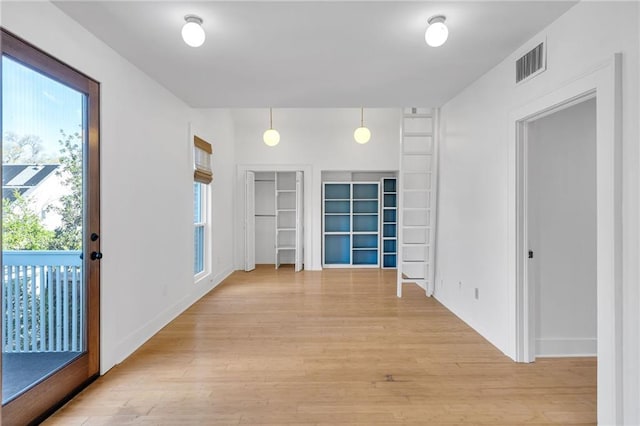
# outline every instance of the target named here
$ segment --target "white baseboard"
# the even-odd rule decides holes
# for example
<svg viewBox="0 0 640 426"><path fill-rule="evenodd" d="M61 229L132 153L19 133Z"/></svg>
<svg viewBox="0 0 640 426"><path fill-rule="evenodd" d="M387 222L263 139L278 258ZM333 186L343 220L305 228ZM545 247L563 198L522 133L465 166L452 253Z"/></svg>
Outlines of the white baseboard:
<svg viewBox="0 0 640 426"><path fill-rule="evenodd" d="M191 306L216 287L233 272L233 268L229 267L217 274L212 278L206 278L200 281L198 286L194 286L193 291L182 298L172 305L168 307L153 318L119 341L111 356L112 361L108 362L103 361L101 364L101 370L100 374L104 374L110 369L121 362L129 356L160 330Z"/></svg>
<svg viewBox="0 0 640 426"><path fill-rule="evenodd" d="M540 339L536 339L536 357L589 357L596 356L597 352L597 338L542 338Z"/></svg>

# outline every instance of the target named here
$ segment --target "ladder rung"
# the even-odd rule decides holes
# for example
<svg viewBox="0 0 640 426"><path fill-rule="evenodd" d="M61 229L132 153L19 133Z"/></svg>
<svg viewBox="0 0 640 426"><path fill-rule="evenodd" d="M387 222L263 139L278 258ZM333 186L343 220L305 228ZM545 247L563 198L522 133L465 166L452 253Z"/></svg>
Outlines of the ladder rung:
<svg viewBox="0 0 640 426"><path fill-rule="evenodd" d="M432 156L433 154L432 152L418 153L407 153L403 152L402 155L403 157L422 156Z"/></svg>
<svg viewBox="0 0 640 426"><path fill-rule="evenodd" d="M403 132L403 137L416 137L433 136L433 132Z"/></svg>
<svg viewBox="0 0 640 426"><path fill-rule="evenodd" d="M403 116L403 118L433 118L433 115L431 114L425 114L415 113L417 114L404 113Z"/></svg>

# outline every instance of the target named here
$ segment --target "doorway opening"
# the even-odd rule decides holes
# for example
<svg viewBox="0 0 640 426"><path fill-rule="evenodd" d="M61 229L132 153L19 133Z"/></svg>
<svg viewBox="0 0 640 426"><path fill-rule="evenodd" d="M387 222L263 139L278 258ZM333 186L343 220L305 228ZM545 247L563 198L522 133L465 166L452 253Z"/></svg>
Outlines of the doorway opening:
<svg viewBox="0 0 640 426"><path fill-rule="evenodd" d="M245 242L244 271L250 271L256 268L256 264L274 265L277 270L281 265L292 265L296 273L304 268L304 180L302 171L262 171L246 170L245 175Z"/></svg>
<svg viewBox="0 0 640 426"><path fill-rule="evenodd" d="M544 357L597 356L597 288L596 210L596 98L593 94L565 108L528 122L524 141L526 177L525 187L527 258L526 268L532 308L529 319L533 327L532 340L533 358Z"/></svg>

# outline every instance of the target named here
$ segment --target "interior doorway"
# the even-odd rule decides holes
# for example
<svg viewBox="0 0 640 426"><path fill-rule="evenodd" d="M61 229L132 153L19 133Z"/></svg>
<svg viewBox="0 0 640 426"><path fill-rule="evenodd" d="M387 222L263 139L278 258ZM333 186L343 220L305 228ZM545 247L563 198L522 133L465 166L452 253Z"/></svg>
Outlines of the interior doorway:
<svg viewBox="0 0 640 426"><path fill-rule="evenodd" d="M526 196L527 177L526 144L528 127L531 122L596 97L596 232L597 366L597 402L598 422L604 424L618 424L622 422L623 380L622 370L623 364L622 323L623 316L622 285L622 135L621 131L622 115L621 66L622 54L614 54L610 59L595 66L590 72L558 86L552 91L514 109L510 114L510 128L508 193L510 198L508 219L510 234L508 239L509 251L512 255L507 262L509 276L513 277L511 298L514 332L514 359L519 362L532 362L536 359L535 322L531 320L536 309L534 287L529 285L528 274L529 262L528 253L529 249Z"/></svg>
<svg viewBox="0 0 640 426"><path fill-rule="evenodd" d="M250 271L256 268L256 264L264 264L275 265L276 270L282 265L293 265L295 272L302 271L304 263L304 223L303 216L304 184L302 171L262 171L246 170L245 175L245 215L244 238L245 242L244 271Z"/></svg>
<svg viewBox="0 0 640 426"><path fill-rule="evenodd" d="M529 122L526 129L526 232L528 243L527 279L531 290L533 306L529 319L534 325L534 357L597 356L597 290L596 210L596 94L578 103Z"/></svg>

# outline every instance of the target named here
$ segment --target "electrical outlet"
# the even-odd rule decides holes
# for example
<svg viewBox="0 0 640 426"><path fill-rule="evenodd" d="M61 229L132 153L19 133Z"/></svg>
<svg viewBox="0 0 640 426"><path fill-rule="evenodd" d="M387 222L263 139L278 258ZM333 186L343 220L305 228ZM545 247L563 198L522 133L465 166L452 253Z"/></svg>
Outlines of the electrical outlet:
<svg viewBox="0 0 640 426"><path fill-rule="evenodd" d="M479 298L479 289L477 288L475 288L475 299L478 300Z"/></svg>

